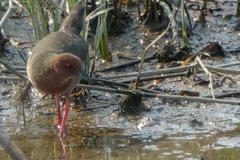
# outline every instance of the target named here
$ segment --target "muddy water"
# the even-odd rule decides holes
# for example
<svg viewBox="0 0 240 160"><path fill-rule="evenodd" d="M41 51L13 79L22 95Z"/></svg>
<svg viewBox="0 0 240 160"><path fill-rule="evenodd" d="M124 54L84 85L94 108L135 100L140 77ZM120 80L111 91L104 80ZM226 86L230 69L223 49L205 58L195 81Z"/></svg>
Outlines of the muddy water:
<svg viewBox="0 0 240 160"><path fill-rule="evenodd" d="M34 108L26 112L27 123L25 128L22 127L22 118L18 118L19 121L16 127L15 113L9 109L8 116L2 116L3 120L1 126L1 133L5 135L12 136L12 140L21 148L26 157L30 159L124 159L202 159L238 159L240 141L238 123L234 122L236 118L235 112L229 108L223 111L223 107L218 109L223 113L217 113L215 121L205 119L204 124L194 123L191 119L191 114L200 117L204 109L195 110L171 108L168 106L160 105L147 113L142 113L141 115L123 116L118 115L117 107L113 106L108 108L81 112L77 109L72 109L69 116L68 130L65 138L61 141L57 136L55 131L52 127L56 111L54 104ZM0 159L7 159L8 155L4 150L0 150ZM217 111L209 105L205 111L207 118L212 110ZM177 112L182 115L176 115Z"/></svg>
<svg viewBox="0 0 240 160"><path fill-rule="evenodd" d="M120 114L118 102L122 99L120 95L96 91L91 91L91 95L101 103L88 99L87 104L88 109L84 109L80 104L72 108L69 115L68 128L65 137L61 140L57 137L56 131L52 126L56 118L56 109L54 99L46 98L42 100L39 93L34 90L31 93L29 105L25 105L25 127L23 127L23 116L15 109L21 107L21 104L14 104L9 103L13 97L14 91L13 86L7 81L2 81L0 85L0 131L1 135L12 140L28 159L78 159L105 160L116 159L116 160L161 159L239 159L240 138L239 134L240 114L238 105L214 104L210 104L194 102L190 103L185 101L170 101L159 99L144 98L143 101L151 110L132 115L126 115ZM191 42L196 49L202 49L208 42L217 41L221 42L224 48L229 49L238 49L239 39L238 32L233 30L232 27L238 21L234 16L229 20L223 19L223 16L228 13L234 14L236 7L236 3L231 2L220 5L224 10L219 12L215 12L214 15L207 17L207 26L202 33L191 37ZM137 57L151 40L143 34L135 31L137 24L136 22L125 33L117 37L111 37L110 43L113 53L113 65L126 62L127 60L118 59L116 55L120 53L126 55L133 57ZM10 19L5 26L5 31L8 36L18 43L18 47L29 52L34 45L35 41L32 37L32 29L27 16L20 19ZM182 77L166 79L157 86L162 90L167 89L173 92L181 90L199 91L201 96L212 95L207 86L201 86L195 85L193 81ZM7 58L5 60L10 64L14 66L19 65L24 66L24 63L15 49L8 45L6 49ZM216 94L223 93L227 90L239 91L239 83L234 84L231 80L226 80L221 87L215 89ZM232 55L234 56L221 59L204 61L209 64L214 65L233 62L238 60L238 55ZM144 64L144 70L157 69L156 64L153 60L151 63ZM0 159L10 159L8 155L3 148L0 148ZM129 67L121 73L135 71L135 67ZM162 47L168 39L165 38L157 43ZM195 18L199 15L196 11L190 14ZM105 67L99 60L97 67ZM149 86L154 83L150 81L143 84ZM237 100L238 96L227 99ZM196 24L196 32L200 32L197 24ZM131 13L136 13L133 8ZM118 74L118 73L112 72L109 74ZM238 65L234 69L239 69ZM210 3L209 6L215 6Z"/></svg>
<svg viewBox="0 0 240 160"><path fill-rule="evenodd" d="M192 117L199 117L198 120L205 117L210 117L209 113L218 110L213 106L207 104L206 109L195 109L183 108L185 109L160 105L156 106L152 111L138 115L124 116L118 115L117 106L111 106L107 108L97 109L90 111L83 111L79 112L79 109L71 109L66 137L61 141L57 136L55 130L52 126L55 117L56 109L53 100L47 105L42 105L26 111L26 117L27 123L25 128L22 127L22 117L18 118L15 112L10 109L5 109L2 115L1 134L12 136L12 140L21 148L23 153L30 159L111 159L188 159L236 159L239 155L239 147L240 141L238 123L235 110L239 107L223 109L225 106L218 107L220 111L210 120L204 119L204 125L191 121ZM8 155L4 150L0 150L1 159L7 159ZM35 103L42 104L40 100ZM88 106L94 106L89 103ZM15 123L17 119L20 121Z"/></svg>

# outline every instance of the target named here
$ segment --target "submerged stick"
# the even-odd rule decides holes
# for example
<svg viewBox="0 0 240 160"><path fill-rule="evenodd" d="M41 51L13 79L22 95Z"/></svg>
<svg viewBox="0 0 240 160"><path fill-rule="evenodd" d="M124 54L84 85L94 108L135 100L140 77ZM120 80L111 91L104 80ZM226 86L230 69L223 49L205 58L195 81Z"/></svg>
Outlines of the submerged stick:
<svg viewBox="0 0 240 160"><path fill-rule="evenodd" d="M11 81L16 81L20 79L17 77L12 77L0 76L0 81L6 81L10 80Z"/></svg>
<svg viewBox="0 0 240 160"><path fill-rule="evenodd" d="M142 82L145 81L149 81L157 79L161 79L175 77L185 76L187 73L188 72L178 72L180 73L175 73L160 75L154 75L147 77L142 78L138 81ZM136 80L129 79L127 80L118 81L116 82L125 83L130 83L135 81Z"/></svg>
<svg viewBox="0 0 240 160"><path fill-rule="evenodd" d="M145 48L142 54L140 66L139 67L139 71L137 75L137 78L135 86L136 90L138 87L138 85L141 75L142 77L142 73L141 72L144 61L147 53L146 51L160 39L167 33L170 28L171 24L170 26L171 23L170 23L174 18L173 16L171 20L170 18L170 21L165 31L164 31L150 44Z"/></svg>
<svg viewBox="0 0 240 160"><path fill-rule="evenodd" d="M196 59L198 63L201 67L205 73L207 77L208 75L209 79L209 86L211 90L213 100L214 99L215 99L214 91L213 86L213 81L211 72L208 70L202 62L200 58L198 57L200 56L196 56Z"/></svg>
<svg viewBox="0 0 240 160"><path fill-rule="evenodd" d="M163 69L157 70L155 70L144 72L141 73L141 77L145 77L154 75L155 74L162 74L178 72L182 72L192 68L198 67L199 69L200 65L196 63L195 63L185 66L176 67ZM233 64L219 65L215 66L215 67L207 65L205 65L206 68L211 71L214 71L222 73L231 74L240 74L240 70L232 69L223 68L225 67L239 65L239 63L231 63ZM129 77L133 77L138 75L138 72L133 72L131 73L121 74L110 76L103 76L100 78L107 79L113 79Z"/></svg>
<svg viewBox="0 0 240 160"><path fill-rule="evenodd" d="M127 67L135 65L141 62L141 60L136 60L126 63L111 67L101 70L95 72L107 72L112 71L117 69L121 69ZM145 62L155 59L156 56L154 55L149 57L148 57L144 59L144 63Z"/></svg>
<svg viewBox="0 0 240 160"><path fill-rule="evenodd" d="M26 160L26 158L22 152L17 146L12 144L13 143L9 143L6 139L1 136L0 137L0 144L11 157L12 158L15 160Z"/></svg>
<svg viewBox="0 0 240 160"><path fill-rule="evenodd" d="M104 79L94 78L90 78L95 82L93 83L97 84L97 82L101 82L105 84L106 85L111 86L115 85L114 86L125 88L128 89L132 86L131 85L120 82L117 82ZM138 89L145 92L156 93L163 93L159 91L158 91L145 88L141 87L138 87Z"/></svg>
<svg viewBox="0 0 240 160"><path fill-rule="evenodd" d="M1 59L0 60L0 64L1 64L9 70L14 74L20 78L26 83L27 82L27 78L15 69L9 65L4 61Z"/></svg>
<svg viewBox="0 0 240 160"><path fill-rule="evenodd" d="M194 64L192 64L187 66L177 67L169 68L165 69L155 70L150 71L142 72L140 76L143 77L151 76L155 74L162 74L171 73L178 72L182 72L187 70L198 66L198 64L196 63ZM133 72L131 73L121 74L110 76L103 76L100 78L107 79L114 79L128 77L132 77L137 76L139 72Z"/></svg>
<svg viewBox="0 0 240 160"><path fill-rule="evenodd" d="M215 103L231 104L235 105L239 105L240 103L240 101L229 100L215 99L199 97L193 97L179 96L175 95L159 94L150 93L142 92L135 92L131 90L127 90L113 89L102 87L93 86L81 84L79 84L78 83L77 88L81 88L95 90L108 92L112 93L116 93L128 95L137 95L145 97L160 98L171 100L176 100L180 101L180 100L184 101L195 102Z"/></svg>
<svg viewBox="0 0 240 160"><path fill-rule="evenodd" d="M13 9L14 9L13 5L12 0L9 0L9 7L6 13L2 19L1 18L0 25L0 29L2 29L7 19L10 15Z"/></svg>

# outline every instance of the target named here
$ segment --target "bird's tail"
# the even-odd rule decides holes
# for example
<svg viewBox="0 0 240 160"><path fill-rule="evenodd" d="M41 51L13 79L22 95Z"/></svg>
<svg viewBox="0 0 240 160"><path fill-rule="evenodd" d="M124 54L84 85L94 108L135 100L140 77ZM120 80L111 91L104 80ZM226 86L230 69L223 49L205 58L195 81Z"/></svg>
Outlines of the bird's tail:
<svg viewBox="0 0 240 160"><path fill-rule="evenodd" d="M81 3L79 3L75 5L73 9L72 9L70 13L64 21L61 28L60 27L60 31L63 31L69 33L73 33L79 35L79 34L83 27L83 23L85 23L85 20L83 16L84 16L85 8Z"/></svg>

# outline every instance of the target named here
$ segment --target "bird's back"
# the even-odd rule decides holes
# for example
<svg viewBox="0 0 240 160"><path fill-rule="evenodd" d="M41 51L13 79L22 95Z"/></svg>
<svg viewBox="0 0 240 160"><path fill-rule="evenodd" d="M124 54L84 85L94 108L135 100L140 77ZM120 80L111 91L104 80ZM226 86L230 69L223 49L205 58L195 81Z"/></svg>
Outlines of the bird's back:
<svg viewBox="0 0 240 160"><path fill-rule="evenodd" d="M79 35L79 34L81 31L83 27L83 25L85 22L84 15L85 11L85 7L80 3L78 3L78 4L74 6L74 9L73 7L70 13L64 21L60 29L60 31L62 31L70 33L70 32L75 34Z"/></svg>
<svg viewBox="0 0 240 160"><path fill-rule="evenodd" d="M80 36L74 34L70 34L65 32L59 31L57 31L47 36L37 43L35 47L33 49L31 53L37 55L34 57L38 58L50 56L52 56L48 54L54 53L58 54L65 53L69 53L73 54L81 59L81 60L84 64L88 53L88 45L86 41Z"/></svg>

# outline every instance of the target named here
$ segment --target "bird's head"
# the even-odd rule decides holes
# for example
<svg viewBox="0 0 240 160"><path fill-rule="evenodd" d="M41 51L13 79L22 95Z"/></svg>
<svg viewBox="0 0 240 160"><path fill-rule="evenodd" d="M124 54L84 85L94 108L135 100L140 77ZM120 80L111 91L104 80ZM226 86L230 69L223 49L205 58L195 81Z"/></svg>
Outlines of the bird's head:
<svg viewBox="0 0 240 160"><path fill-rule="evenodd" d="M85 66L80 59L76 56L72 54L68 53L65 53L57 55L57 57L52 61L53 65L52 65L56 73L57 73L61 76L65 77L74 78L79 77L77 78L83 79L89 82L90 84L92 81L92 79L84 72Z"/></svg>

